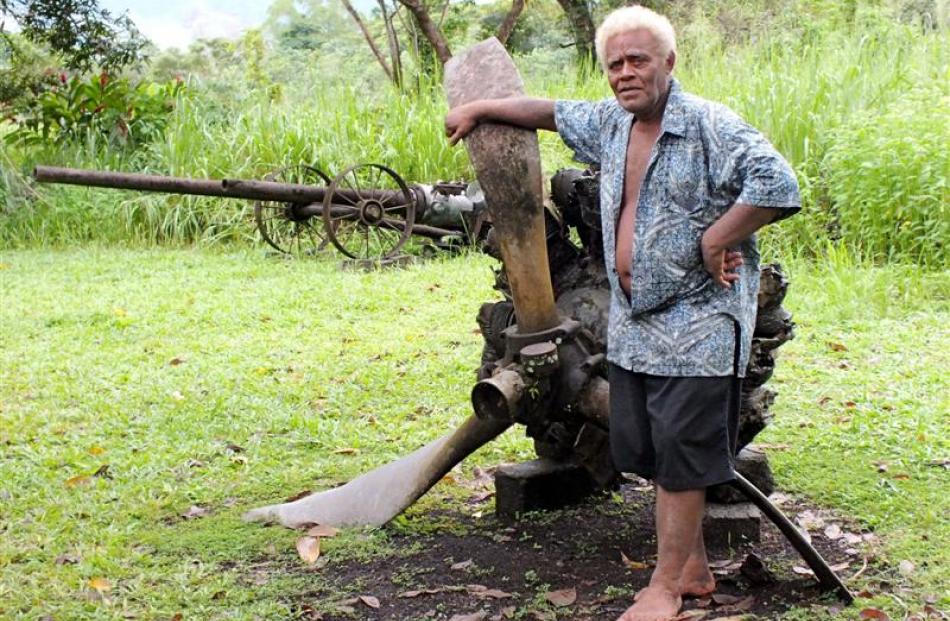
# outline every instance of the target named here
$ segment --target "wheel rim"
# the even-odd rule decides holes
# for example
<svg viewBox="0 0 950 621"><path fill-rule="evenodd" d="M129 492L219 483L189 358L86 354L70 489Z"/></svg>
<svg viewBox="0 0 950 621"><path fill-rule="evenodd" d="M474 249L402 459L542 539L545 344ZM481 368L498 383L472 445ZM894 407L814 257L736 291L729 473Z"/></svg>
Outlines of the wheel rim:
<svg viewBox="0 0 950 621"><path fill-rule="evenodd" d="M415 215L416 197L402 178L388 167L376 164L358 164L343 171L332 181L324 198L323 208L324 230L329 241L343 254L354 259L385 259L393 257L411 236Z"/></svg>
<svg viewBox="0 0 950 621"><path fill-rule="evenodd" d="M298 210L305 205L293 203L270 201L256 201L254 205L254 215L257 228L263 241L279 252L294 255L316 254L325 248L327 240L323 229L313 217L301 217ZM269 174L264 178L268 181L295 183L327 187L330 183L330 178L317 168L307 165L301 164L284 168Z"/></svg>

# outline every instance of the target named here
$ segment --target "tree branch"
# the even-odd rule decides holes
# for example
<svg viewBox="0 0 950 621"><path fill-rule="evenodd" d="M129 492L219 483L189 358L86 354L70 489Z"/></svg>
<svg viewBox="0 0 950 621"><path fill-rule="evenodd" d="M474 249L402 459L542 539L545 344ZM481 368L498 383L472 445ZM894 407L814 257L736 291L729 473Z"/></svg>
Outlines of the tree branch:
<svg viewBox="0 0 950 621"><path fill-rule="evenodd" d="M496 36L501 43L505 45L513 30L519 17L525 6L525 0L513 0L512 5L499 27L497 31Z"/></svg>
<svg viewBox="0 0 950 621"><path fill-rule="evenodd" d="M449 46L441 30L431 19L427 10L420 0L399 0L413 15L424 35L433 47L441 63L445 64L452 56Z"/></svg>
<svg viewBox="0 0 950 621"><path fill-rule="evenodd" d="M358 25L365 39L389 80L395 83L396 81L392 70L385 59L358 13L348 0L340 0L344 7Z"/></svg>

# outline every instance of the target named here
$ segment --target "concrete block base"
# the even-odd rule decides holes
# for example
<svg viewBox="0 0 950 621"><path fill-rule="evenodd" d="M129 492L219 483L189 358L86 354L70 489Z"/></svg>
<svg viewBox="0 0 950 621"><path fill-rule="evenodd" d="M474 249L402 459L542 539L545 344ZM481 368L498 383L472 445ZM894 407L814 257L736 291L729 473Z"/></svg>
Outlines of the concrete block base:
<svg viewBox="0 0 950 621"><path fill-rule="evenodd" d="M519 514L530 511L559 509L579 502L596 490L597 486L583 467L569 462L558 462L546 459L539 459L528 462L503 466L497 469L495 476L496 500L496 514L502 519L517 519Z"/></svg>
<svg viewBox="0 0 950 621"><path fill-rule="evenodd" d="M707 503L703 524L704 539L707 546L719 548L735 547L748 542L756 543L760 541L761 513L755 506L750 503L729 504Z"/></svg>

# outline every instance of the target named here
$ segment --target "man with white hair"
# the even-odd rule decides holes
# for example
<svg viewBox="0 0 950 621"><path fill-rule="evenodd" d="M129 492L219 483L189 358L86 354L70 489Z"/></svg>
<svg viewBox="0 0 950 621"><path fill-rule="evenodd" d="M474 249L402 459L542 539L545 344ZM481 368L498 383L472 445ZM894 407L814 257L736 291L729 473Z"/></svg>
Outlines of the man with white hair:
<svg viewBox="0 0 950 621"><path fill-rule="evenodd" d="M611 451L617 468L655 480L658 560L650 582L618 621L662 621L678 615L684 597L712 594L716 584L708 566L701 527L707 487L733 479L741 379L747 366L755 321L759 258L753 233L765 224L795 213L801 207L798 186L791 168L766 139L726 107L683 92L672 74L676 59L675 33L667 18L641 6L620 8L607 16L596 35L596 49L615 97L597 102L518 98L477 101L455 108L446 116L446 133L454 145L481 122L490 121L558 132L578 160L600 168L604 252L611 293L608 334Z"/></svg>

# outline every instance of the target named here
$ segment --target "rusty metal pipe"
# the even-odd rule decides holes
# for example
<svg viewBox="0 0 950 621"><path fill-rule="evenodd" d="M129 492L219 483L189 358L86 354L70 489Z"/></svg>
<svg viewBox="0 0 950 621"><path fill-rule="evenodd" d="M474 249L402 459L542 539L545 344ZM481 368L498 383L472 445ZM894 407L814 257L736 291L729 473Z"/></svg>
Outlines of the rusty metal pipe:
<svg viewBox="0 0 950 621"><path fill-rule="evenodd" d="M511 369L504 369L491 377L477 382L472 390L471 399L475 413L479 418L512 422L517 412L518 406L526 388L525 380L519 373Z"/></svg>
<svg viewBox="0 0 950 621"><path fill-rule="evenodd" d="M43 166L36 166L32 175L37 182L168 193L296 203L300 204L323 203L327 188L302 184L261 181L198 179L145 174ZM402 193L396 190L369 189L358 192L348 189L340 189L334 195L354 203L361 199L387 200L399 197Z"/></svg>

